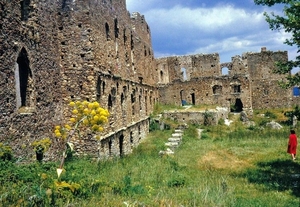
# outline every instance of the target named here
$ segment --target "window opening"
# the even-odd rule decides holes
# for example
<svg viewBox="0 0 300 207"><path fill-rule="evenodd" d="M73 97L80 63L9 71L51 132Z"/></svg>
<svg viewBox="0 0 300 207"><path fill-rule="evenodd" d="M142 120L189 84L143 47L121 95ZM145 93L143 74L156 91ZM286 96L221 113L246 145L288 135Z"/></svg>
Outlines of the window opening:
<svg viewBox="0 0 300 207"><path fill-rule="evenodd" d="M109 94L108 101L108 109L111 109L113 104L112 102L112 98L111 94Z"/></svg>
<svg viewBox="0 0 300 207"><path fill-rule="evenodd" d="M105 89L105 82L103 80L102 85L102 92L104 95Z"/></svg>
<svg viewBox="0 0 300 207"><path fill-rule="evenodd" d="M183 81L186 81L187 79L186 69L185 68L181 68L181 70Z"/></svg>
<svg viewBox="0 0 300 207"><path fill-rule="evenodd" d="M99 103L101 96L101 79L99 75L97 81L96 89L97 95L96 93L97 100Z"/></svg>
<svg viewBox="0 0 300 207"><path fill-rule="evenodd" d="M127 40L126 31L126 30L125 28L123 31L123 36L124 46Z"/></svg>
<svg viewBox="0 0 300 207"><path fill-rule="evenodd" d="M228 67L223 67L222 70L222 75L228 75L229 74L229 70Z"/></svg>
<svg viewBox="0 0 300 207"><path fill-rule="evenodd" d="M110 138L108 145L109 143L108 149L109 147L109 156L113 155L112 154L112 140Z"/></svg>
<svg viewBox="0 0 300 207"><path fill-rule="evenodd" d="M118 38L119 32L118 24L118 20L116 19L114 19L114 28L115 34L115 38Z"/></svg>
<svg viewBox="0 0 300 207"><path fill-rule="evenodd" d="M195 93L192 93L191 96L192 100L192 104L195 105Z"/></svg>
<svg viewBox="0 0 300 207"><path fill-rule="evenodd" d="M32 77L32 73L29 66L29 62L27 52L24 48L22 48L17 59L16 77L17 87L17 96L18 104L17 102L18 107L23 106L30 106L30 97L32 96L33 88Z"/></svg>
<svg viewBox="0 0 300 207"><path fill-rule="evenodd" d="M139 102L140 110L142 110L141 97L141 95L139 95Z"/></svg>
<svg viewBox="0 0 300 207"><path fill-rule="evenodd" d="M222 86L218 85L214 85L212 89L213 89L213 94L217 95L215 94L221 94L222 92Z"/></svg>
<svg viewBox="0 0 300 207"><path fill-rule="evenodd" d="M132 147L134 143L133 135L133 132L130 132L130 143Z"/></svg>
<svg viewBox="0 0 300 207"><path fill-rule="evenodd" d="M163 81L163 71L160 71L160 79L162 83Z"/></svg>
<svg viewBox="0 0 300 207"><path fill-rule="evenodd" d="M119 138L119 153L120 157L123 157L124 154L123 149L124 141L124 137L122 134Z"/></svg>
<svg viewBox="0 0 300 207"><path fill-rule="evenodd" d="M234 85L233 87L234 93L240 93L241 92L241 88L240 85Z"/></svg>
<svg viewBox="0 0 300 207"><path fill-rule="evenodd" d="M30 0L24 0L20 2L21 6L21 21L27 21L29 17L30 9Z"/></svg>
<svg viewBox="0 0 300 207"><path fill-rule="evenodd" d="M133 35L131 33L131 50L135 49L134 48L134 46Z"/></svg>
<svg viewBox="0 0 300 207"><path fill-rule="evenodd" d="M106 37L107 41L110 40L110 34L109 36L110 30L109 32L109 27L108 23L105 23L105 25Z"/></svg>

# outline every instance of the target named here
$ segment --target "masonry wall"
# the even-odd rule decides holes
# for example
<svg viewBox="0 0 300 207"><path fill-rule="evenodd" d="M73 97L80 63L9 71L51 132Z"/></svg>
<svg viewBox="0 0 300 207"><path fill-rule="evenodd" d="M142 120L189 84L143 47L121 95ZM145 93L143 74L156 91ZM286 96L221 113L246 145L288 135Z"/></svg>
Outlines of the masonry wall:
<svg viewBox="0 0 300 207"><path fill-rule="evenodd" d="M288 57L287 52L278 51L276 52L266 50L266 48L262 48L261 52L257 53L248 52L240 56L236 56L232 57L232 62L226 63L220 63L218 54L182 56L159 58L157 67L159 72L165 74L170 74L169 78L164 77L164 79L160 78L160 102L168 104L182 105L183 103L194 104L200 104L217 105L227 107L239 107L243 110L251 113L252 109L284 107L289 107L299 103L298 97L293 97L291 89L283 89L278 85L278 81L284 80L285 76L273 73L276 61L287 61ZM184 79L180 69L184 65L186 65L186 79ZM228 68L228 74L222 75L222 68Z"/></svg>
<svg viewBox="0 0 300 207"><path fill-rule="evenodd" d="M158 101L158 93L155 85L157 81L157 74L152 50L150 29L143 15L137 13L129 14L126 8L125 0L104 0L88 1L82 0L76 1L62 0L58 1L44 0L37 0L11 1L5 0L0 2L1 12L0 26L1 30L0 39L3 44L0 44L1 75L0 86L0 140L8 143L13 149L16 156L30 155L33 151L30 146L31 141L45 137L53 137L53 127L67 119L69 115L67 104L72 100L79 100L98 101L102 107L109 109L111 116L105 128L101 143L109 139L111 151L109 155L114 157L118 145L124 155L129 152L128 141L133 139L134 145L148 133L148 118L153 109L154 103ZM97 154L101 153L94 143L93 138L88 136L79 141L73 140L77 145L77 152ZM49 159L55 158L59 149L59 143L53 138L53 145L47 155Z"/></svg>
<svg viewBox="0 0 300 207"><path fill-rule="evenodd" d="M182 82L180 81L175 81L164 86L159 88L160 98L160 102L170 104L181 105L183 100L188 104L199 105L213 105L230 108L231 105L235 105L237 99L242 101L244 110L250 110L252 105L251 100L250 87L248 78L241 76L237 76L233 77L225 76L214 77L210 76L211 77L204 77L194 78L189 81ZM239 86L239 91L235 90L235 86Z"/></svg>
<svg viewBox="0 0 300 207"><path fill-rule="evenodd" d="M221 74L219 62L219 56L216 52L216 54L211 54L207 55L205 54L201 54L186 56L176 56L164 58L158 58L156 61L157 65L156 66L159 79L159 83L165 84L176 80L187 81L195 77L216 76L222 75Z"/></svg>
<svg viewBox="0 0 300 207"><path fill-rule="evenodd" d="M38 4L34 0L30 5L22 4L18 1L0 1L1 12L0 27L1 31L0 36L0 62L1 60L0 72L1 76L0 81L0 141L7 143L14 149L14 155L19 156L32 152L30 145L32 140L49 136L52 131L54 123L58 121L61 116L61 110L62 106L61 87L62 83L59 50L57 44L52 44L59 42L57 23L56 6L50 0L49 2L43 1ZM20 79L23 80L20 87Z"/></svg>
<svg viewBox="0 0 300 207"><path fill-rule="evenodd" d="M290 89L285 89L281 88L278 84L279 81L284 80L286 75L282 75L273 73L273 70L275 70L275 61L287 61L288 57L287 52L280 51L275 52L263 50L259 53L247 53L248 70L251 78L252 92L251 94L253 102L253 108L259 109L268 108L288 107L291 106L292 90Z"/></svg>

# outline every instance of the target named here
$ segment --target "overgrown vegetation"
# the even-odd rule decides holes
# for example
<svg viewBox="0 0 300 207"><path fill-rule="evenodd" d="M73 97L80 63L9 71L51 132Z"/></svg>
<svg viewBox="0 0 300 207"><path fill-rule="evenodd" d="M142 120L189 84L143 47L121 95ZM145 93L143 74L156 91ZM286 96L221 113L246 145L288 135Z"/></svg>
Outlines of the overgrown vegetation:
<svg viewBox="0 0 300 207"><path fill-rule="evenodd" d="M173 156L159 156L158 151L165 149L165 143L174 130L153 130L134 151L131 155L99 162L87 157L81 158L74 157L66 161L64 171L57 180L56 169L57 163L43 163L20 164L5 160L0 161L0 206L124 206L201 206L235 206L240 207L257 206L298 207L300 195L299 175L300 161L292 161L286 150L290 126L281 120L285 110L255 111L252 120L258 121L267 120L274 120L283 124L283 129L275 130L256 125L250 128L244 125L238 118L230 117L234 121L229 127L221 120L218 125L210 126L190 125L184 132L183 141ZM203 130L200 138L197 132L199 128ZM296 125L296 132L300 129Z"/></svg>

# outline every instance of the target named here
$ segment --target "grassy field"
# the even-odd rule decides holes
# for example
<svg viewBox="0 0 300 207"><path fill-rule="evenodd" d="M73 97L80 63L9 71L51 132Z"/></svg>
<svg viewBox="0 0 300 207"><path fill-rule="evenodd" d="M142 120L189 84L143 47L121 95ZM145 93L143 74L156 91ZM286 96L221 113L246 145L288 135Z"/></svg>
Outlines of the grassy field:
<svg viewBox="0 0 300 207"><path fill-rule="evenodd" d="M136 148L132 154L121 159L117 158L110 160L98 162L89 158L74 158L66 162L65 171L57 181L56 169L59 163L34 163L26 165L21 165L11 162L0 162L0 206L88 206L119 206L180 207L187 206L204 207L259 207L300 207L300 159L292 161L290 155L286 153L289 130L288 125L279 130L264 128L258 124L253 127L246 127L236 118L234 123L229 126L222 124L215 126L190 126L184 132L183 141L172 156L159 156L158 152L166 148L164 144L175 130L154 131ZM198 137L196 128L203 128L202 136ZM261 118L256 118L256 123L265 123Z"/></svg>

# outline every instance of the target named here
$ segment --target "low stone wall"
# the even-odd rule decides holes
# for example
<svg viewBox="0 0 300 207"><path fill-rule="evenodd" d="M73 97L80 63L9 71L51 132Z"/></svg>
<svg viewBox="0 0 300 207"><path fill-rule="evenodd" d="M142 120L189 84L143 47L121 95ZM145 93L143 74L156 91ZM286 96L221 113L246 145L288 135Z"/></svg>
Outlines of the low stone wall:
<svg viewBox="0 0 300 207"><path fill-rule="evenodd" d="M221 108L217 107L216 109L213 109L201 111L180 110L170 111L166 111L161 114L163 114L163 118L168 118L172 120L176 121L180 123L201 124L205 124L216 125L220 119L227 119L230 111L226 108Z"/></svg>

